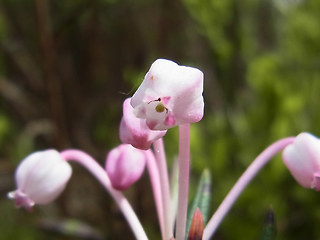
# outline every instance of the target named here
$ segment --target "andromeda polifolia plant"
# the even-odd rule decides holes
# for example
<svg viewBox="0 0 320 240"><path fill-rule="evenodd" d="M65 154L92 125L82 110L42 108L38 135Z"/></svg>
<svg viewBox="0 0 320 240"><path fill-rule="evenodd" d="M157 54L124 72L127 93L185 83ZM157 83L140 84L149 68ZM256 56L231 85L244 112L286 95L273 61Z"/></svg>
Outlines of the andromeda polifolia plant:
<svg viewBox="0 0 320 240"><path fill-rule="evenodd" d="M282 151L283 162L295 179L301 186L320 191L320 139L308 133L302 133L296 137L288 137L277 141L269 146L258 155L232 188L208 221L210 194L210 173L205 170L200 181L195 199L188 212L188 201L190 162L190 124L198 122L203 118L204 112L203 85L203 72L196 68L181 66L169 60L163 59L157 59L151 66L140 86L131 98L125 99L123 105L123 114L119 131L122 144L111 150L107 155L105 169L101 166L89 155L81 150L69 149L61 151L47 150L33 153L22 160L15 173L15 178L17 187L15 191L8 193L8 197L14 200L16 207L23 207L31 212L35 204L47 204L56 199L63 190L71 176L71 169L69 162L74 161L82 165L99 181L115 200L137 239L142 240L148 239L143 227L123 191L131 187L141 176L146 168L149 174L160 228L161 240L196 240L201 239L208 240L213 236L220 224L236 200L248 184L273 156ZM163 138L167 131L174 127L179 127L179 140L178 167L172 167L178 172L177 191L170 192L170 186L175 185L176 181L169 181L169 177Z"/></svg>

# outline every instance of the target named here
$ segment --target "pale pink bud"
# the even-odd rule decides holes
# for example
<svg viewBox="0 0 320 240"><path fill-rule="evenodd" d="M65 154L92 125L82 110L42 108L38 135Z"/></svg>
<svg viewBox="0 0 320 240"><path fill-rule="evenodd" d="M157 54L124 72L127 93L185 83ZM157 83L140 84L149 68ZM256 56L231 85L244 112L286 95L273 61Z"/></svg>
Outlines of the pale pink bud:
<svg viewBox="0 0 320 240"><path fill-rule="evenodd" d="M131 103L135 111L136 116L147 120L146 122L149 128L155 130L165 130L181 124L197 122L201 120L203 116L204 107L204 103L202 94L203 90L203 73L198 69L191 67L181 66L169 60L161 59L157 59L151 66L138 90L135 93L132 98Z"/></svg>
<svg viewBox="0 0 320 240"><path fill-rule="evenodd" d="M320 191L320 140L314 136L308 133L301 133L295 138L294 142L286 147L283 152L282 156L285 164L297 182L301 185L306 188L310 188Z"/></svg>
<svg viewBox="0 0 320 240"><path fill-rule="evenodd" d="M8 198L14 199L16 207L23 207L30 211L35 204L47 204L57 198L64 189L71 176L72 170L70 166L60 155L56 150L48 150L44 151L39 151L31 154L24 158L17 168L15 173L15 177L17 188L15 191L8 193Z"/></svg>
<svg viewBox="0 0 320 240"><path fill-rule="evenodd" d="M122 191L127 189L138 180L141 176L144 170L146 163L146 157L144 151L133 147L129 144L122 144L117 147L113 149L108 153L106 161L106 171L114 188Z"/></svg>
<svg viewBox="0 0 320 240"><path fill-rule="evenodd" d="M166 131L152 130L147 126L145 119L137 118L132 110L134 110L130 103L131 98L129 98L124 101L123 106L123 115L120 126L120 138L123 143L131 144L133 147L145 150L149 149L152 143L156 140L162 137L166 134Z"/></svg>

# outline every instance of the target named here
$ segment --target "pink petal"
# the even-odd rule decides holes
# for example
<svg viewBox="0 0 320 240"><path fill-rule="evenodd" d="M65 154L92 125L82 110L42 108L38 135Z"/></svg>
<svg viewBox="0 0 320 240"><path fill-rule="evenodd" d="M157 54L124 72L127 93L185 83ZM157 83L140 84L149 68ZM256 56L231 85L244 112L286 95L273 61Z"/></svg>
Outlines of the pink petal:
<svg viewBox="0 0 320 240"><path fill-rule="evenodd" d="M156 130L165 130L181 124L197 122L201 120L203 116L204 103L202 94L203 90L203 73L198 69L179 65L169 60L159 59L152 64L141 85L131 99L131 104L135 110L137 117L146 119L149 127Z"/></svg>
<svg viewBox="0 0 320 240"><path fill-rule="evenodd" d="M115 189L123 191L127 189L138 180L141 176L143 172L145 167L146 161L145 155L143 150L137 149L128 144L123 144L110 151L107 156L106 163L106 171L110 178L112 185Z"/></svg>
<svg viewBox="0 0 320 240"><path fill-rule="evenodd" d="M293 176L299 184L306 188L312 188L314 184L314 174L320 171L320 140L312 135L308 133L300 133L296 138L293 143L286 147L283 152L282 157L283 155L283 160L285 164Z"/></svg>

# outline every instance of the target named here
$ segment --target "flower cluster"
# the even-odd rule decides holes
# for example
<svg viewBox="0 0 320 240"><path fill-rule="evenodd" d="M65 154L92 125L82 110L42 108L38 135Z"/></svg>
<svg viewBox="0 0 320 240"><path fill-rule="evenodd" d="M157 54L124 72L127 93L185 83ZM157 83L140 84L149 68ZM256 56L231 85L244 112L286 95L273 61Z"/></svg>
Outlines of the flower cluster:
<svg viewBox="0 0 320 240"><path fill-rule="evenodd" d="M175 239L180 240L190 240L211 238L221 222L243 190L268 161L276 154L282 151L282 157L285 164L295 179L301 186L320 191L320 140L309 133L302 133L296 137L288 137L275 142L263 151L253 162L239 179L208 222L204 221L201 209L195 210L189 227L186 221L188 201L190 154L190 124L200 121L204 115L203 84L203 73L198 69L191 67L181 66L169 60L158 59L151 66L139 88L132 97L125 100L123 104L123 114L119 131L122 144L110 151L106 158L105 168L101 167L91 156L80 150L70 149L59 152L55 150L39 151L31 154L24 159L17 168L15 175L17 190L8 193L8 197L14 200L16 207L23 207L29 211L37 204L48 204L57 198L64 189L71 176L72 171L69 161L76 161L90 171L112 196L127 220L134 234L137 239L148 239L146 234L140 222L123 192L134 184L141 176L146 168L149 172L162 239L167 240ZM163 139L168 129L179 126L179 153L178 202L171 201L167 165L163 143Z"/></svg>

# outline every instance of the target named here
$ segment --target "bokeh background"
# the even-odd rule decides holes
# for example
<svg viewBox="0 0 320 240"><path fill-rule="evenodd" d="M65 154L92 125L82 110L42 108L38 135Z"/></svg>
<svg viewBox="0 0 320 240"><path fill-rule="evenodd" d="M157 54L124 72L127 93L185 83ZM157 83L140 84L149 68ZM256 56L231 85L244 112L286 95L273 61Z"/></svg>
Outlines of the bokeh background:
<svg viewBox="0 0 320 240"><path fill-rule="evenodd" d="M37 206L32 214L14 208L13 203L6 198L6 193L15 188L13 176L15 167L23 157L36 150L54 148L60 150L68 148L79 148L91 154L103 165L106 152L119 144L118 129L124 99L131 96L142 80L151 63L158 58L168 58L181 64L197 67L205 73L205 116L201 122L192 126L191 152L192 165L190 199L194 193L196 184L203 169L208 167L212 174L212 191L211 212L215 209L240 175L255 157L267 146L278 139L307 131L320 136L320 0L164 0L69 0L65 1L45 0L0 0L0 222L0 239L53 239L134 239L132 234L116 205L95 179L80 166L73 164L73 176L62 196L49 206ZM320 239L320 194L301 187L296 183L282 163L278 155L256 178L245 191L224 221L214 239L219 240L260 239L266 212L273 209L277 231L275 239ZM160 239L155 210L147 174L126 193L151 239ZM178 151L177 130L173 128L165 137L169 166Z"/></svg>

